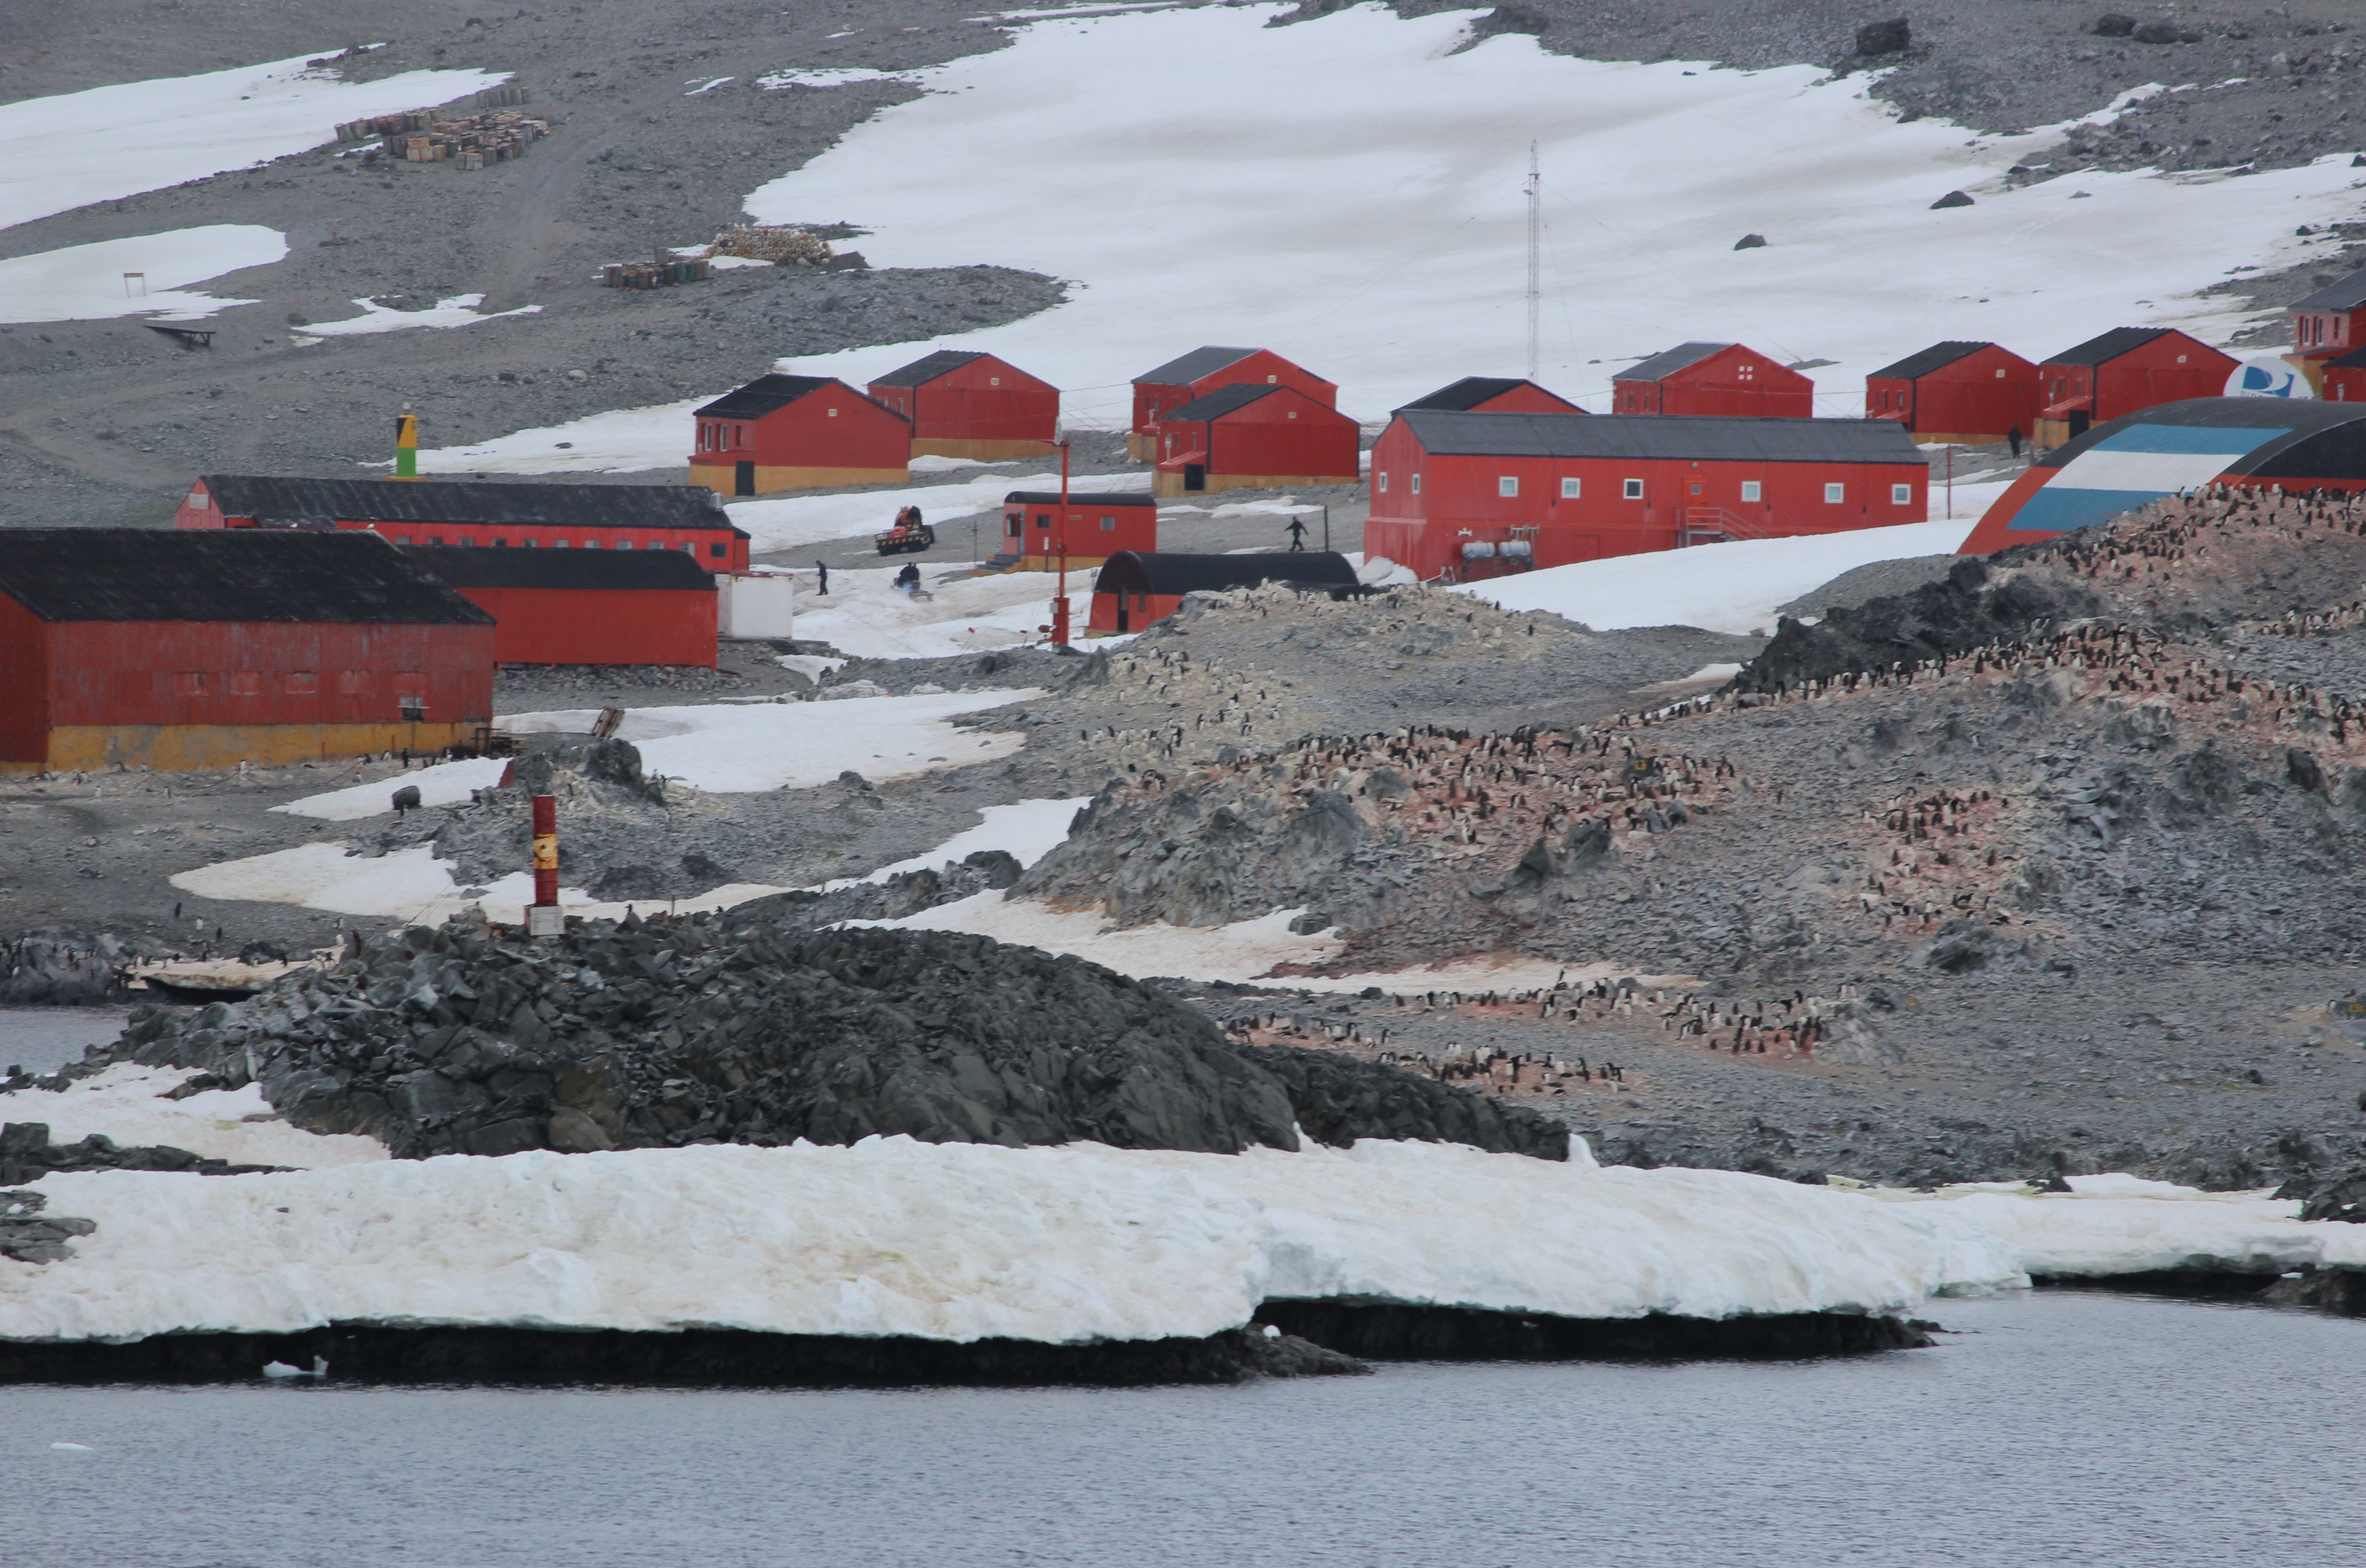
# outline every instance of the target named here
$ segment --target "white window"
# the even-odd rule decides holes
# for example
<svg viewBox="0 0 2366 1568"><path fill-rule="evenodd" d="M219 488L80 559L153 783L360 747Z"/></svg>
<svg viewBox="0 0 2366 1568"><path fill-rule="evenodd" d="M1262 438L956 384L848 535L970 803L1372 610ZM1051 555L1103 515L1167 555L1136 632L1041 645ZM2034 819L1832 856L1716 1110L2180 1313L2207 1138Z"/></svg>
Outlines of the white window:
<svg viewBox="0 0 2366 1568"><path fill-rule="evenodd" d="M553 547L559 548L563 548L569 547L569 541L564 539L553 540Z"/></svg>
<svg viewBox="0 0 2366 1568"><path fill-rule="evenodd" d="M414 542L411 536L398 536L397 543L403 546L410 546Z"/></svg>
<svg viewBox="0 0 2366 1568"><path fill-rule="evenodd" d="M999 387L999 377L989 377L989 387Z"/></svg>
<svg viewBox="0 0 2366 1568"><path fill-rule="evenodd" d="M1763 493L1761 481L1747 480L1741 483L1741 499L1745 502L1761 502Z"/></svg>
<svg viewBox="0 0 2366 1568"><path fill-rule="evenodd" d="M826 411L828 417L838 417L839 412L838 408L832 406Z"/></svg>
<svg viewBox="0 0 2366 1568"><path fill-rule="evenodd" d="M1577 477L1565 477L1560 479L1560 493L1562 499L1580 499L1582 495L1582 479Z"/></svg>
<svg viewBox="0 0 2366 1568"><path fill-rule="evenodd" d="M1388 493L1390 487L1388 471L1376 471L1376 481L1377 489L1380 493Z"/></svg>
<svg viewBox="0 0 2366 1568"><path fill-rule="evenodd" d="M1411 477L1411 493L1417 495L1422 493L1423 488L1423 476L1417 472Z"/></svg>
<svg viewBox="0 0 2366 1568"><path fill-rule="evenodd" d="M1267 378L1268 384L1278 384L1278 374L1269 374Z"/></svg>
<svg viewBox="0 0 2366 1568"><path fill-rule="evenodd" d="M1827 482L1824 487L1824 500L1826 503L1842 503L1844 500L1844 484L1838 482Z"/></svg>
<svg viewBox="0 0 2366 1568"><path fill-rule="evenodd" d="M1498 481L1498 497L1510 498L1516 497L1519 492L1519 481L1515 476L1500 476Z"/></svg>
<svg viewBox="0 0 2366 1568"><path fill-rule="evenodd" d="M1911 487L1910 483L1894 483L1891 488L1892 503L1898 505L1909 505L1911 501Z"/></svg>
<svg viewBox="0 0 2366 1568"><path fill-rule="evenodd" d="M1104 514L1099 517L1099 526L1101 531L1110 532L1115 531L1117 521L1115 515Z"/></svg>
<svg viewBox="0 0 2366 1568"><path fill-rule="evenodd" d="M620 540L614 545L614 548L624 550L629 550L635 547L633 540Z"/></svg>
<svg viewBox="0 0 2366 1568"><path fill-rule="evenodd" d="M1640 479L1629 479L1623 480L1623 498L1629 500L1643 500L1644 491L1644 481Z"/></svg>
<svg viewBox="0 0 2366 1568"><path fill-rule="evenodd" d="M190 508L196 510L204 510L209 508L209 496L205 491L193 491L187 498L187 503Z"/></svg>
<svg viewBox="0 0 2366 1568"><path fill-rule="evenodd" d="M1996 378L2005 378L2007 374L2005 368L2001 367L1998 367L1994 373Z"/></svg>

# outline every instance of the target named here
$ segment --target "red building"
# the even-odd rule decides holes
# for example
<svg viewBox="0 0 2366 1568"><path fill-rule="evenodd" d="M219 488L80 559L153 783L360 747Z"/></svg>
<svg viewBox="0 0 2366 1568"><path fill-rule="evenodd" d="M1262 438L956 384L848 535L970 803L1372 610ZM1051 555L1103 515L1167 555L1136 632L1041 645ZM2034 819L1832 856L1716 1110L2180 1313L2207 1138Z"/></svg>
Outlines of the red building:
<svg viewBox="0 0 2366 1568"><path fill-rule="evenodd" d="M1866 378L1865 417L1898 420L1918 443L1977 446L2004 444L2016 430L2024 440L2034 433L2038 412L2039 367L1990 342L1944 342L1875 372Z"/></svg>
<svg viewBox="0 0 2366 1568"><path fill-rule="evenodd" d="M2357 402L2366 402L2366 348L2360 348L2324 362L2321 367L2319 396L2326 400Z"/></svg>
<svg viewBox="0 0 2366 1568"><path fill-rule="evenodd" d="M1134 378L1133 407L1128 446L1129 455L1137 460L1152 460L1155 448L1154 426L1164 414L1230 384L1291 388L1327 409L1336 407L1336 386L1268 350L1205 345Z"/></svg>
<svg viewBox="0 0 2366 1568"><path fill-rule="evenodd" d="M2095 425L2165 402L2220 396L2239 361L2177 330L2162 328L2112 330L2049 358L2039 367L2042 404L2034 438L2039 448L2058 447Z"/></svg>
<svg viewBox="0 0 2366 1568"><path fill-rule="evenodd" d="M2301 299L2292 306L2293 352L2285 357L2302 371L2320 397L2331 397L2322 380L2322 370L2328 362L2366 347L2366 269L2361 269Z"/></svg>
<svg viewBox="0 0 2366 1568"><path fill-rule="evenodd" d="M1808 378L1742 344L1693 342L1637 363L1614 378L1614 412L1621 414L1812 418L1813 381Z"/></svg>
<svg viewBox="0 0 2366 1568"><path fill-rule="evenodd" d="M470 549L448 546L409 547L405 557L495 618L494 658L501 664L594 665L715 666L719 614L716 580L686 553Z"/></svg>
<svg viewBox="0 0 2366 1568"><path fill-rule="evenodd" d="M495 631L492 617L369 534L329 529L235 533L69 528L0 529L0 770L96 770L115 763L175 771L265 765L389 750L432 753L470 740L491 718Z"/></svg>
<svg viewBox="0 0 2366 1568"><path fill-rule="evenodd" d="M1467 376L1393 412L1424 411L1560 413L1583 413L1588 412L1527 379Z"/></svg>
<svg viewBox="0 0 2366 1568"><path fill-rule="evenodd" d="M1344 557L1334 552L1297 551L1252 554L1190 555L1120 553L1102 567L1094 585L1088 630L1105 635L1141 631L1174 612L1187 594L1195 592L1219 592L1279 581L1344 595L1359 586L1356 572Z"/></svg>
<svg viewBox="0 0 2366 1568"><path fill-rule="evenodd" d="M945 349L929 355L869 384L869 396L911 422L909 454L992 460L1045 456L1053 451L1058 432L1059 389L989 354Z"/></svg>
<svg viewBox="0 0 2366 1568"><path fill-rule="evenodd" d="M1290 387L1239 384L1225 387L1161 415L1155 428L1156 464L1153 490L1159 496L1234 489L1354 483L1359 477L1360 430L1353 419Z"/></svg>
<svg viewBox="0 0 2366 1568"><path fill-rule="evenodd" d="M1836 532L1926 520L1927 462L1897 421L1586 416L1409 411L1396 416L1374 447L1365 551L1409 567L1424 579L1461 580L1701 543Z"/></svg>
<svg viewBox="0 0 2366 1568"><path fill-rule="evenodd" d="M689 461L691 482L722 494L747 496L779 491L908 480L913 424L907 417L833 378L771 374L695 410L694 448Z"/></svg>
<svg viewBox="0 0 2366 1568"><path fill-rule="evenodd" d="M328 527L370 530L401 546L682 551L715 572L745 570L750 536L734 525L715 492L699 487L423 480L415 482L207 474L197 480L175 512L175 525L185 529L289 529Z"/></svg>
<svg viewBox="0 0 2366 1568"><path fill-rule="evenodd" d="M1059 567L1064 539L1068 568L1097 567L1121 552L1151 553L1157 549L1156 502L1147 491L1085 492L1071 491L1064 515L1059 492L1011 492L1005 497L1003 548L996 562L1007 570L1050 570Z"/></svg>

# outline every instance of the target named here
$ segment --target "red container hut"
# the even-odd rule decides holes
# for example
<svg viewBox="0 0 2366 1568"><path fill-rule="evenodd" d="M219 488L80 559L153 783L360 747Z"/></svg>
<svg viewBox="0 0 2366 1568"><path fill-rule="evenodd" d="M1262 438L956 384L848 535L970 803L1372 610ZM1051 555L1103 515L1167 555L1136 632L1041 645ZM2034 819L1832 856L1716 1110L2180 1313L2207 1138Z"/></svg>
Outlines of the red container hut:
<svg viewBox="0 0 2366 1568"><path fill-rule="evenodd" d="M1336 386L1268 350L1205 345L1134 378L1133 405L1128 445L1129 455L1137 460L1153 460L1156 448L1154 426L1164 414L1231 384L1291 388L1325 408L1336 407Z"/></svg>
<svg viewBox="0 0 2366 1568"><path fill-rule="evenodd" d="M941 349L871 382L867 389L871 398L911 422L909 455L994 460L1046 456L1053 450L1059 421L1059 389L989 354Z"/></svg>
<svg viewBox="0 0 2366 1568"><path fill-rule="evenodd" d="M1739 344L1692 342L1643 360L1614 377L1614 412L1621 414L1812 418L1813 381L1753 349Z"/></svg>
<svg viewBox="0 0 2366 1568"><path fill-rule="evenodd" d="M682 551L637 552L471 549L448 547L410 547L403 555L495 618L494 656L501 664L715 666L717 651L718 611L716 580Z"/></svg>
<svg viewBox="0 0 2366 1568"><path fill-rule="evenodd" d="M725 495L748 496L776 491L905 481L909 476L912 428L909 419L834 378L772 374L759 378L694 411L694 449L689 459L691 482Z"/></svg>
<svg viewBox="0 0 2366 1568"><path fill-rule="evenodd" d="M1059 568L1064 540L1068 568L1097 567L1121 552L1151 553L1157 549L1156 501L1146 491L1087 492L1071 491L1064 513L1059 492L1009 492L1004 503L1002 551L995 562L1007 570L1052 570Z"/></svg>
<svg viewBox="0 0 2366 1568"><path fill-rule="evenodd" d="M1156 464L1153 490L1160 497L1234 489L1355 483L1359 477L1360 430L1354 420L1290 387L1239 384L1225 387L1161 415L1155 427Z"/></svg>
<svg viewBox="0 0 2366 1568"><path fill-rule="evenodd" d="M2220 396L2239 361L2181 332L2166 328L2119 328L2052 356L2039 367L2042 403L2034 438L2039 448L2058 447L2096 425L2167 402Z"/></svg>
<svg viewBox="0 0 2366 1568"><path fill-rule="evenodd" d="M1918 443L1979 446L2006 443L2016 430L2024 440L2034 433L2038 412L2039 374L2037 366L1991 342L1944 342L1872 373L1866 379L1865 417L1897 419Z"/></svg>
<svg viewBox="0 0 2366 1568"><path fill-rule="evenodd" d="M2319 397L2327 401L2366 402L2366 348L2360 348L2326 361L2321 367Z"/></svg>
<svg viewBox="0 0 2366 1568"><path fill-rule="evenodd" d="M2319 397L2331 397L2322 377L2327 363L2366 347L2366 269L2361 269L2304 297L2291 307L2293 350L2285 358L2300 369Z"/></svg>

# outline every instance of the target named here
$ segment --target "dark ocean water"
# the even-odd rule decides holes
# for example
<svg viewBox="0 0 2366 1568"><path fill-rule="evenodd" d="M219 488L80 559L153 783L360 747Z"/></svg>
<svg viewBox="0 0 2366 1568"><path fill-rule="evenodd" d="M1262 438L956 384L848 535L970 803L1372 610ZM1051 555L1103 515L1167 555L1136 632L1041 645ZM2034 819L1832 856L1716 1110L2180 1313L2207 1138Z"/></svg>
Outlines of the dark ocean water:
<svg viewBox="0 0 2366 1568"><path fill-rule="evenodd" d="M2366 1397L2366 1321L2095 1294L2051 1293L1939 1307L1953 1334L1937 1348L1842 1362L1755 1365L1390 1365L1376 1377L1189 1389L812 1393L376 1391L312 1384L194 1389L0 1389L0 1562L17 1564L450 1568L909 1564L1396 1565L1829 1568L2335 1565L2366 1561L2358 1436Z"/></svg>
<svg viewBox="0 0 2366 1568"><path fill-rule="evenodd" d="M11 1066L20 1066L31 1073L47 1074L81 1058L86 1045L114 1041L121 1033L128 1010L117 1008L0 1008L0 1074Z"/></svg>

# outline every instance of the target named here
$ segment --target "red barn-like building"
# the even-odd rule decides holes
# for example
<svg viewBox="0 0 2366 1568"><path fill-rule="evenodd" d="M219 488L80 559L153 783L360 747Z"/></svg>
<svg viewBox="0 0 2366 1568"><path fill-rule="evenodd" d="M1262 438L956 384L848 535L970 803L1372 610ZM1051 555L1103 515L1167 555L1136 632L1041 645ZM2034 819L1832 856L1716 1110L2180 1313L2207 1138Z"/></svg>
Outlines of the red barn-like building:
<svg viewBox="0 0 2366 1568"><path fill-rule="evenodd" d="M1642 361L1614 377L1614 412L1621 414L1808 418L1813 416L1813 380L1742 344L1692 342Z"/></svg>
<svg viewBox="0 0 2366 1568"><path fill-rule="evenodd" d="M1334 552L1295 551L1246 554L1119 554L1103 566L1094 585L1088 630L1104 634L1139 632L1176 611L1186 594L1195 592L1219 592L1278 581L1342 593L1356 590L1359 580L1345 557Z"/></svg>
<svg viewBox="0 0 2366 1568"><path fill-rule="evenodd" d="M1374 447L1365 553L1406 565L1423 578L1459 580L1722 540L1830 533L1926 520L1928 463L1897 421L1585 416L1409 411L1396 416Z"/></svg>
<svg viewBox="0 0 2366 1568"><path fill-rule="evenodd" d="M700 487L422 480L418 482L207 474L197 480L175 512L175 525L184 529L278 529L331 527L370 530L400 546L682 551L715 572L746 569L750 536L732 524L716 494Z"/></svg>
<svg viewBox="0 0 2366 1568"><path fill-rule="evenodd" d="M495 631L493 618L376 536L345 530L218 532L67 528L0 530L0 769L17 771L96 770L114 763L178 771L265 765L398 750L432 753L471 739L491 718Z"/></svg>
<svg viewBox="0 0 2366 1568"><path fill-rule="evenodd" d="M941 349L871 382L867 389L871 398L911 421L909 455L993 460L1046 456L1054 449L1059 419L1059 389L989 354Z"/></svg>
<svg viewBox="0 0 2366 1568"><path fill-rule="evenodd" d="M448 546L408 547L404 556L495 619L494 657L502 664L715 666L717 651L717 581L682 551L636 552L470 549Z"/></svg>
<svg viewBox="0 0 2366 1568"><path fill-rule="evenodd" d="M1430 410L1459 412L1585 413L1584 410L1527 379L1468 376L1394 411Z"/></svg>
<svg viewBox="0 0 2366 1568"><path fill-rule="evenodd" d="M2366 402L2366 348L2360 348L2324 362L2320 369L2320 398L2332 401Z"/></svg>
<svg viewBox="0 0 2366 1568"><path fill-rule="evenodd" d="M1918 443L1978 446L2005 443L2015 430L2025 439L2034 432L2038 412L2038 367L1990 342L1944 342L1872 373L1866 379L1865 417L1898 420Z"/></svg>
<svg viewBox="0 0 2366 1568"><path fill-rule="evenodd" d="M1156 501L1146 491L1087 492L1071 491L1066 500L1065 529L1059 492L1010 492L1005 497L1003 548L996 562L1007 570L1050 570L1058 568L1064 538L1068 568L1095 567L1121 552L1153 553L1157 549Z"/></svg>
<svg viewBox="0 0 2366 1568"><path fill-rule="evenodd" d="M2121 328L2108 332L2049 358L2039 367L2042 404L2034 439L2041 449L2060 446L2096 425L2163 403L2221 395L2239 361L2181 332L2166 328Z"/></svg>
<svg viewBox="0 0 2366 1568"><path fill-rule="evenodd" d="M1154 460L1156 448L1155 424L1166 413L1230 384L1291 388L1327 409L1336 407L1336 386L1268 350L1206 345L1134 378L1132 416L1128 443L1129 455L1137 460Z"/></svg>
<svg viewBox="0 0 2366 1568"><path fill-rule="evenodd" d="M2330 397L2321 375L2327 363L2366 347L2366 269L2361 269L2303 298L2292 306L2293 350L2285 358L2300 369L2320 397Z"/></svg>
<svg viewBox="0 0 2366 1568"><path fill-rule="evenodd" d="M1354 420L1290 387L1235 384L1163 413L1155 426L1156 461L1153 492L1161 496L1234 489L1353 483L1359 478L1360 430Z"/></svg>
<svg viewBox="0 0 2366 1568"><path fill-rule="evenodd" d="M772 373L694 411L695 447L689 459L691 482L722 494L748 496L776 491L907 481L912 435L911 420L836 379Z"/></svg>

